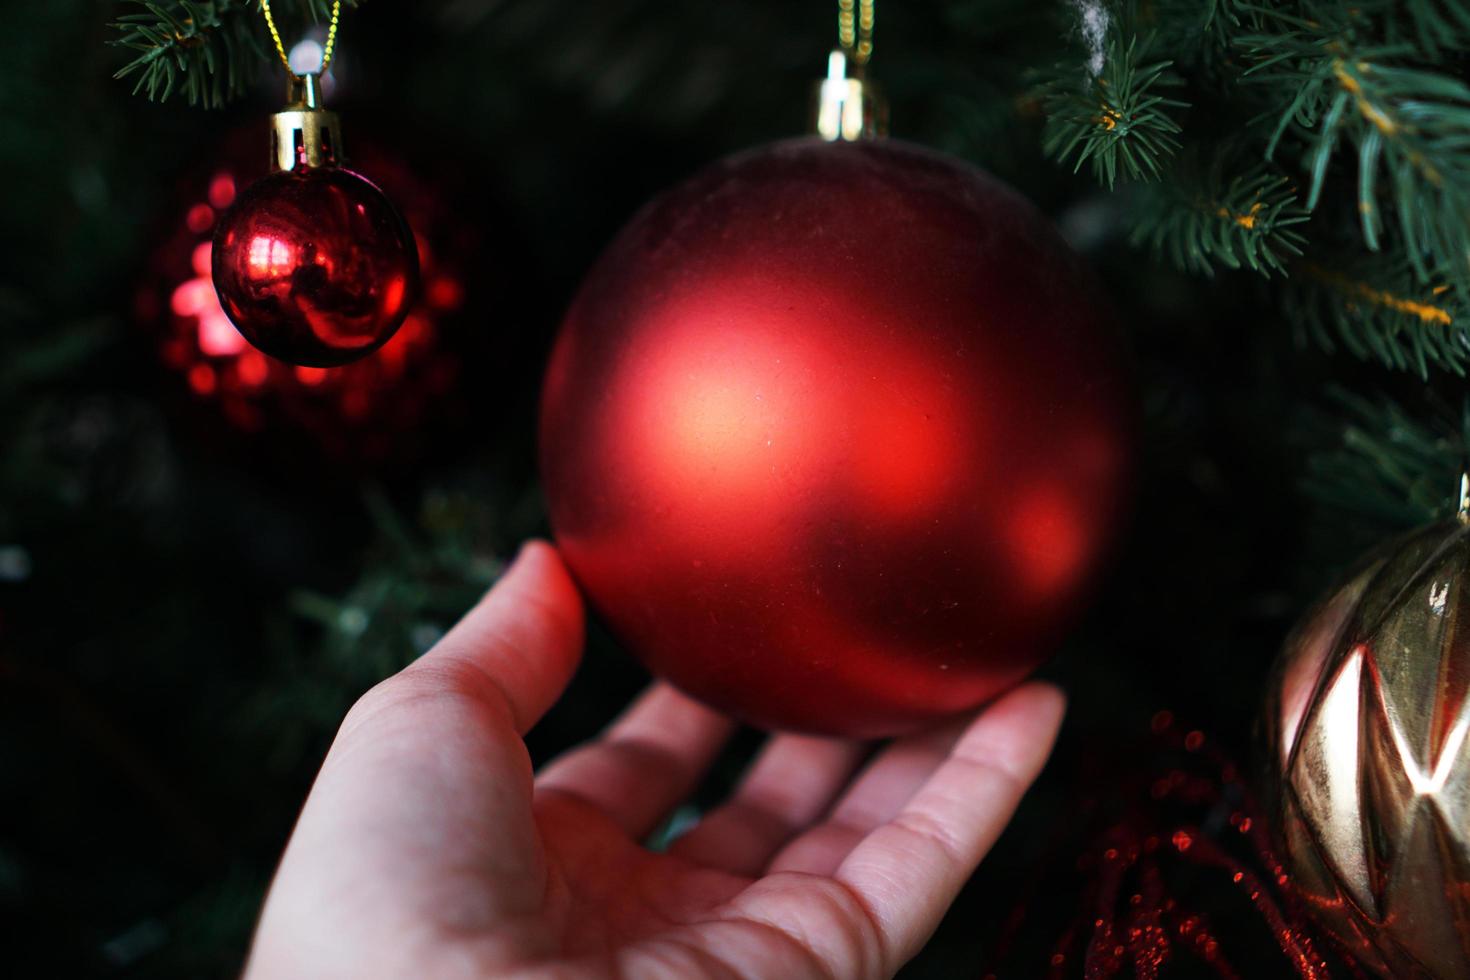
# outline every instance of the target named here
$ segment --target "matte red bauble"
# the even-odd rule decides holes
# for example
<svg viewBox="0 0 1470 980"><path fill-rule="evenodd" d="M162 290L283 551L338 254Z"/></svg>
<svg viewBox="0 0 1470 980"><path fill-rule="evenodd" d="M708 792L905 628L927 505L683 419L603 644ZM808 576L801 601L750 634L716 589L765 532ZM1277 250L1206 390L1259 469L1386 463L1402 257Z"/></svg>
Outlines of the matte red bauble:
<svg viewBox="0 0 1470 980"><path fill-rule="evenodd" d="M1026 676L1058 641L1118 517L1129 456L1128 399L1095 284L1052 227L1015 192L958 161L898 141L831 143L798 139L727 159L645 207L598 262L569 311L550 364L543 399L541 463L555 535L575 576L609 625L654 671L697 698L761 726L863 737L898 733L980 704Z"/></svg>
<svg viewBox="0 0 1470 980"><path fill-rule="evenodd" d="M413 236L381 191L363 176L337 166L279 171L249 186L217 226L213 251L213 277L223 310L249 342L274 357L298 365L332 368L374 351L392 336L409 312L417 291L418 267Z"/></svg>

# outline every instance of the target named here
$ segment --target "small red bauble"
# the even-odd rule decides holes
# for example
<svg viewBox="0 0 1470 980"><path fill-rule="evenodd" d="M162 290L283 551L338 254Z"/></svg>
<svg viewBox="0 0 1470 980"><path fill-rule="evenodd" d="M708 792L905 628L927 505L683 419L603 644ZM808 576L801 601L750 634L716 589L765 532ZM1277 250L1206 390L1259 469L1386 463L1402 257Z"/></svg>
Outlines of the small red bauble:
<svg viewBox="0 0 1470 980"><path fill-rule="evenodd" d="M292 453L305 448L335 466L373 468L412 465L442 439L452 439L465 408L461 381L463 361L487 331L470 329L462 310L496 286L494 277L479 276L471 290L463 277L467 263L484 259L478 227L463 220L463 200L443 189L454 177L417 160L411 165L397 153L363 138L354 143L354 162L370 173L414 230L421 285L418 299L392 339L368 355L336 369L292 365L269 357L250 345L224 314L212 281L212 244L216 225L234 204L238 193L265 173L257 126L234 130L207 163L180 179L178 217L154 250L136 295L135 310L141 324L155 334L160 357L191 393L190 406L212 406L234 427L247 433L268 432L272 438L240 444Z"/></svg>
<svg viewBox="0 0 1470 980"><path fill-rule="evenodd" d="M393 335L408 314L417 292L418 266L414 237L377 186L350 170L331 166L278 171L248 187L217 226L212 255L214 284L227 317L254 346L279 359L303 366L331 367L350 362L377 349Z"/></svg>
<svg viewBox="0 0 1470 980"><path fill-rule="evenodd" d="M1101 301L1082 263L1031 205L992 178L952 159L897 141L831 143L797 139L727 159L645 207L599 260L573 303L552 356L543 397L541 462L554 533L577 580L609 624L655 673L718 708L762 726L855 736L891 735L973 707L1019 681L1050 654L1117 522L1129 463L1129 400Z"/></svg>

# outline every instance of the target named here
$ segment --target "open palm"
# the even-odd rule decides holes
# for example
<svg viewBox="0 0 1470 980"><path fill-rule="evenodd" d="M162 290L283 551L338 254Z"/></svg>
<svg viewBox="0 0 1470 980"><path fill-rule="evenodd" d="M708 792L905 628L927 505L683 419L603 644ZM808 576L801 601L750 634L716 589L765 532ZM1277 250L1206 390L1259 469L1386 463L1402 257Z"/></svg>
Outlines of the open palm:
<svg viewBox="0 0 1470 980"><path fill-rule="evenodd" d="M349 713L312 790L265 905L247 970L251 977L477 976L888 977L918 950L1008 819L1048 754L1063 709L1061 696L1047 685L1027 684L969 721L891 743L859 769L867 751L859 742L780 734L768 743L731 799L660 854L640 843L691 790L732 730L732 722L660 684L644 695L598 740L572 751L535 776L521 737L559 696L580 658L584 617L577 592L553 548L532 543L489 595L427 655L365 696Z"/></svg>

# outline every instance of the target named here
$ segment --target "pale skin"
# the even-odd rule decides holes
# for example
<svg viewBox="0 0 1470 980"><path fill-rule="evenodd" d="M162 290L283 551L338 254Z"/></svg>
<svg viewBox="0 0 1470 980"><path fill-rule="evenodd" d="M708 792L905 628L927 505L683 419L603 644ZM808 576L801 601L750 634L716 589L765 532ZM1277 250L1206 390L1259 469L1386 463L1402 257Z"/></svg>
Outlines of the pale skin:
<svg viewBox="0 0 1470 980"><path fill-rule="evenodd" d="M647 691L603 735L534 772L522 737L559 697L581 657L584 612L577 592L555 549L533 541L485 598L429 653L364 696L346 717L305 805L265 904L246 970L247 977L887 978L917 952L1005 825L1050 751L1065 707L1059 691L1039 682L1018 688L968 719L891 743L870 759L860 742L782 734L769 740L731 797L661 854L641 843L691 791L733 729L732 721L660 684Z"/></svg>

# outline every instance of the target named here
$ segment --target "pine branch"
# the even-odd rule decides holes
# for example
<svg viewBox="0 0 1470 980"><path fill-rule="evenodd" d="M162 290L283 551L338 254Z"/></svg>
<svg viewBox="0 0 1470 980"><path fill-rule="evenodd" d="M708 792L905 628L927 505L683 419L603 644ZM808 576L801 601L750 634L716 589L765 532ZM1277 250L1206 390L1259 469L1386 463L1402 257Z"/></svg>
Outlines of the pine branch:
<svg viewBox="0 0 1470 980"><path fill-rule="evenodd" d="M501 574L501 564L490 556L486 540L494 534L481 523L496 516L485 509L466 506L463 498L431 494L419 522L405 521L378 489L367 488L364 500L377 528L377 540L356 583L341 598L303 591L291 596L294 613L323 627L318 664L334 677L329 685L344 693L358 691L401 668L432 645L454 621Z"/></svg>
<svg viewBox="0 0 1470 980"><path fill-rule="evenodd" d="M1470 357L1470 307L1444 282L1427 286L1420 284L1407 258L1390 256L1302 262L1284 296L1287 315L1312 339L1330 351L1340 344L1360 359L1374 359L1392 368L1412 370L1427 379L1431 364L1463 376Z"/></svg>
<svg viewBox="0 0 1470 980"><path fill-rule="evenodd" d="M274 55L257 3L246 0L123 0L141 11L121 15L113 25L121 34L110 43L133 52L133 58L113 75L117 79L135 77L133 92L145 94L151 101L164 101L179 93L192 105L216 108L242 95ZM282 26L295 21L320 19L328 15L332 0L278 0L272 8Z"/></svg>
<svg viewBox="0 0 1470 980"><path fill-rule="evenodd" d="M1178 151L1181 128L1168 111L1188 104L1162 96L1158 90L1180 85L1180 79L1170 71L1171 60L1140 64L1148 47L1134 36L1125 45L1114 32L1108 39L1102 71L1094 76L1086 62L1058 66L1054 79L1043 85L1039 93L1047 119L1042 141L1045 154L1061 162L1074 161L1074 172L1090 162L1095 178L1111 189L1120 172L1130 180L1158 180L1164 161Z"/></svg>
<svg viewBox="0 0 1470 980"><path fill-rule="evenodd" d="M1168 52L1180 62L1198 64L1218 61L1231 53L1235 38L1240 32L1253 25L1255 16L1250 5L1239 0L1159 0L1155 5L1156 15L1150 20L1158 34L1157 48Z"/></svg>
<svg viewBox="0 0 1470 980"><path fill-rule="evenodd" d="M1395 64L1416 55L1416 48L1405 42L1390 44L1365 40L1375 28L1363 9L1324 5L1317 20L1315 4L1311 18L1275 11L1263 16L1274 31L1243 36L1238 44L1253 63L1246 76L1291 96L1281 109L1266 154L1269 160L1287 138L1302 145L1310 178L1307 207L1314 210L1322 199L1331 164L1345 138L1356 146L1358 163L1357 200L1363 242L1373 251L1383 247L1385 209L1393 213L1412 270L1421 286L1446 281L1465 299L1470 299L1470 151L1470 86L1441 71Z"/></svg>
<svg viewBox="0 0 1470 980"><path fill-rule="evenodd" d="M1296 189L1288 179L1259 164L1234 177L1226 177L1224 160L1238 156L1216 147L1213 163L1203 167L1194 153L1174 167L1166 179L1140 193L1130 215L1133 225L1129 238L1135 246L1147 244L1158 258L1166 258L1183 271L1213 275L1218 268L1237 269L1245 267L1264 275L1285 270L1285 263L1302 254L1307 238L1296 228L1310 218L1298 202Z"/></svg>
<svg viewBox="0 0 1470 980"><path fill-rule="evenodd" d="M1457 54L1470 42L1470 6L1460 0L1374 0L1370 7L1381 11L1385 26L1385 36L1390 44L1407 43L1414 45L1422 59L1429 61L1439 61L1443 56Z"/></svg>
<svg viewBox="0 0 1470 980"><path fill-rule="evenodd" d="M1345 91L1339 98L1350 95L1360 116L1355 136L1359 147L1359 204L1365 241L1371 249L1378 249L1382 226L1379 199L1385 196L1376 175L1381 166L1392 190L1400 229L1421 282L1429 280L1439 268L1449 268L1457 289L1470 296L1470 184L1470 86L1441 73L1375 66L1369 62L1335 61L1333 74ZM1327 145L1336 139L1324 129L1318 156L1329 154ZM1313 197L1319 192L1322 178L1313 173Z"/></svg>
<svg viewBox="0 0 1470 980"><path fill-rule="evenodd" d="M1458 480L1470 441L1470 401L1458 413L1442 409L1425 422L1391 400L1367 398L1342 389L1331 390L1332 411L1321 413L1315 425L1331 448L1310 454L1304 488L1314 498L1358 524L1366 521L1380 526L1382 533L1392 533L1452 516L1457 508Z"/></svg>

